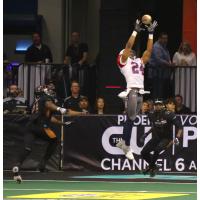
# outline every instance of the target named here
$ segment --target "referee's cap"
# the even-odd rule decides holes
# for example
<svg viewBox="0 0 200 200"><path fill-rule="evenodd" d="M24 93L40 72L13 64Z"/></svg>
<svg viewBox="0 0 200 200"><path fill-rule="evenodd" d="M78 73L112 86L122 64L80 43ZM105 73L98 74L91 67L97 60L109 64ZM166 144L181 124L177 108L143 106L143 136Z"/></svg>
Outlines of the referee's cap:
<svg viewBox="0 0 200 200"><path fill-rule="evenodd" d="M155 106L157 104L163 104L163 100L161 99L155 99L154 102Z"/></svg>

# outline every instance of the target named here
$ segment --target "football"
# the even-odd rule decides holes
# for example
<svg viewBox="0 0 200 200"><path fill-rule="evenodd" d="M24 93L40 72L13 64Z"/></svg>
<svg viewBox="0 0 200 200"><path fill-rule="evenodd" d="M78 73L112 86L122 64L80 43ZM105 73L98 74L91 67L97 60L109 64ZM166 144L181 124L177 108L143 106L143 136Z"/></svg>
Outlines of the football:
<svg viewBox="0 0 200 200"><path fill-rule="evenodd" d="M142 23L146 25L149 25L152 21L152 17L150 15L146 14L142 16Z"/></svg>

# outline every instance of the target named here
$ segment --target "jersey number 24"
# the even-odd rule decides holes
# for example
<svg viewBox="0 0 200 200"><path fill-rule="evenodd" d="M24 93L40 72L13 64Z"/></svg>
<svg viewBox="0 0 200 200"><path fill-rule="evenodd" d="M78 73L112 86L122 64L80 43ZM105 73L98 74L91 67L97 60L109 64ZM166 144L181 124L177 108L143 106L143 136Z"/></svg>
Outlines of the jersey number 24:
<svg viewBox="0 0 200 200"><path fill-rule="evenodd" d="M133 74L137 74L142 73L140 74L144 75L144 68L141 64L140 67L137 63L133 62L131 63L132 65L132 70Z"/></svg>

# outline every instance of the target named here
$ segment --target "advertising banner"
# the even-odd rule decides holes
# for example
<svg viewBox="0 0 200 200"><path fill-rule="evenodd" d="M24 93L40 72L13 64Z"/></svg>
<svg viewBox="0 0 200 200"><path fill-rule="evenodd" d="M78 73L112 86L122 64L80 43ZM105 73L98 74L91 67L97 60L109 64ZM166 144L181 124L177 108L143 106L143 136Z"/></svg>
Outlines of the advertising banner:
<svg viewBox="0 0 200 200"><path fill-rule="evenodd" d="M148 131L150 127L149 121L147 116L143 115L137 117L133 124L131 140L131 146L135 158L132 162L126 159L123 153L119 148L115 147L116 143L121 139L123 130L123 124L127 117L123 115L112 115L110 116L85 116L77 118L74 118L74 122L71 126L64 129L64 142L63 169L70 167L81 169L90 169L104 171L121 171L125 170L130 171L137 171L146 168L147 164L141 157L140 153L143 147L151 138L151 134L145 139L145 143L143 145L139 140L140 136ZM173 145L168 149L160 154L157 164L160 165L160 171L169 172L196 172L197 168L197 130L196 132L197 119L195 115L180 115L182 116L177 116L183 125L183 136L180 142L179 146ZM174 126L171 133L175 137L176 130ZM69 120L67 117L63 120Z"/></svg>

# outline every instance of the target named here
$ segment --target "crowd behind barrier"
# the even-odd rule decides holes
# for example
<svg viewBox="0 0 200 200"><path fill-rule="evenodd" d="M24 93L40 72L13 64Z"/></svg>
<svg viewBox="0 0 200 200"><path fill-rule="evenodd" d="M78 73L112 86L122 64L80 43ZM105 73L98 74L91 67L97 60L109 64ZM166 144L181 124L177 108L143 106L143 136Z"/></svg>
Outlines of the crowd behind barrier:
<svg viewBox="0 0 200 200"><path fill-rule="evenodd" d="M6 88L10 85L8 84L14 83L18 85L18 87L22 89L24 93L23 96L28 101L30 105L33 103L34 97L34 91L36 87L40 85L44 85L48 80L53 80L57 85L58 92L57 96L61 96L62 99L64 99L70 95L70 82L72 79L72 68L70 65L51 63L46 64L44 63L40 64L30 63L22 63L16 66L12 66L12 64L5 63L4 70L4 96L6 96ZM186 66L188 67L170 67L171 73L171 83L174 97L177 93L182 95L184 104L189 107L192 113L196 112L197 103L196 92L197 92L196 85L197 78L196 73L196 67ZM91 92L90 87L93 87L94 84L87 84L88 76L99 76L94 71L90 74L91 67L86 67L78 69L78 81L81 88L85 88L85 90Z"/></svg>

